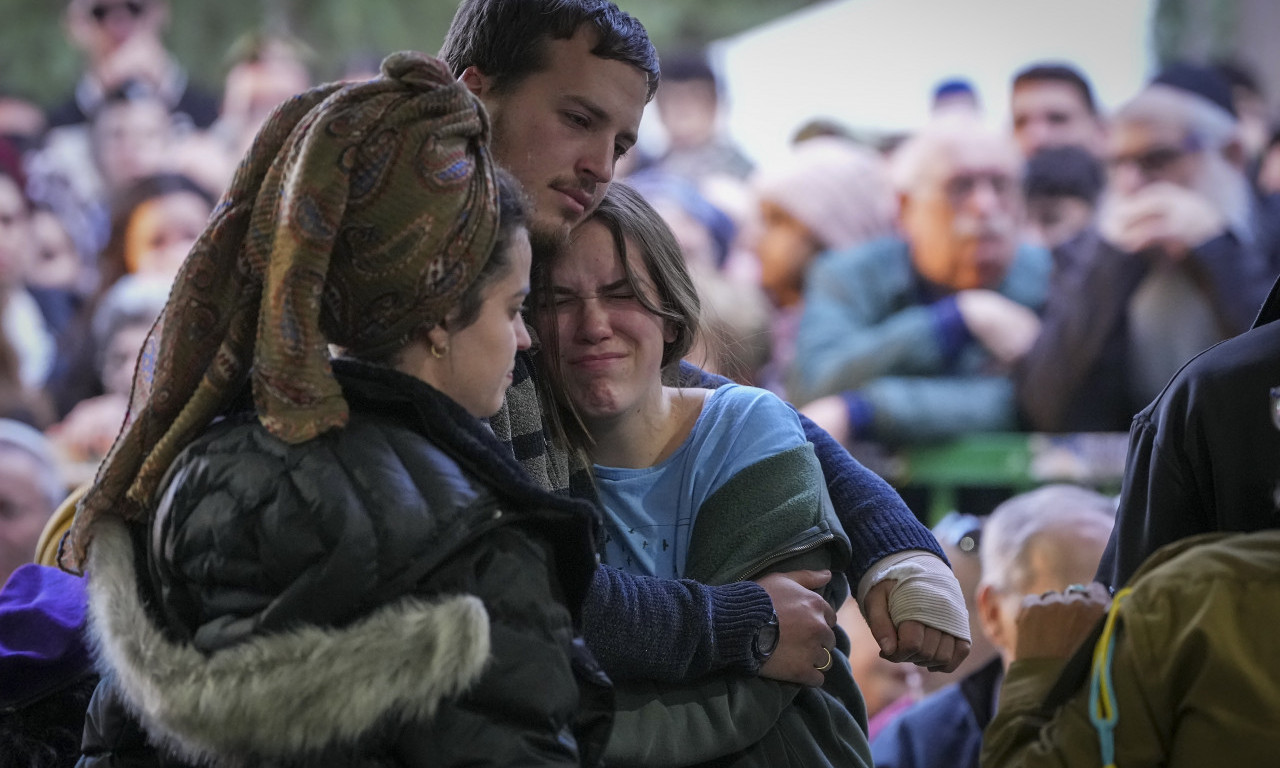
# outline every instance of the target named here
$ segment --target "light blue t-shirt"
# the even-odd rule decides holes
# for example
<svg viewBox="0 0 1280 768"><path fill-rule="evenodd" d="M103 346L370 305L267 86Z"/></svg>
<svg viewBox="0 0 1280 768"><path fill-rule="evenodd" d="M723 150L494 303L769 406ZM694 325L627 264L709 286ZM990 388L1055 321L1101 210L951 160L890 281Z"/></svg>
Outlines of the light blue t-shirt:
<svg viewBox="0 0 1280 768"><path fill-rule="evenodd" d="M796 413L774 394L762 389L728 384L710 392L688 438L672 455L658 465L638 469L594 466L598 492L604 510L606 541L602 558L607 564L628 572L667 578L682 578L694 519L703 503L739 471L763 459L806 443L806 439Z"/></svg>

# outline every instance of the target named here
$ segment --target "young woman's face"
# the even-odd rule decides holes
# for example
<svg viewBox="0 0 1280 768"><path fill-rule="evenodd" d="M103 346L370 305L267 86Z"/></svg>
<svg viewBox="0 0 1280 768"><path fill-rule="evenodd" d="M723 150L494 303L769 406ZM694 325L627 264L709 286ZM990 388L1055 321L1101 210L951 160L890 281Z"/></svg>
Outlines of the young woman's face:
<svg viewBox="0 0 1280 768"><path fill-rule="evenodd" d="M448 347L443 359L434 360L428 382L457 402L472 415L482 419L491 416L500 409L507 389L511 383L516 351L530 348L531 342L521 312L528 293L531 256L528 231L521 227L513 236L508 246L506 270L501 277L491 282L484 290L481 308L474 322L448 335Z"/></svg>
<svg viewBox="0 0 1280 768"><path fill-rule="evenodd" d="M137 360L151 327L150 321L121 326L110 338L104 351L101 377L105 393L128 396L131 390Z"/></svg>
<svg viewBox="0 0 1280 768"><path fill-rule="evenodd" d="M5 289L22 283L27 251L30 250L30 220L26 202L18 185L8 176L0 175L0 295Z"/></svg>
<svg viewBox="0 0 1280 768"><path fill-rule="evenodd" d="M172 193L144 202L134 212L127 227L125 249L126 267L130 273L161 276L171 279L176 276L189 251L205 228L211 212L209 204L197 193L186 191Z"/></svg>
<svg viewBox="0 0 1280 768"><path fill-rule="evenodd" d="M800 301L803 295L804 277L810 264L820 249L820 245L807 226L781 206L766 199L760 203L763 229L756 249L761 268L760 283L776 306L789 307Z"/></svg>
<svg viewBox="0 0 1280 768"><path fill-rule="evenodd" d="M35 245L27 265L26 276L29 285L44 288L74 289L78 280L81 266L79 256L69 234L55 214L47 210L33 211L31 222Z"/></svg>
<svg viewBox="0 0 1280 768"><path fill-rule="evenodd" d="M661 370L664 345L674 340L675 335L668 323L645 308L630 283L608 227L594 219L576 228L568 249L556 259L551 271L553 311L548 315L540 334L555 333L567 395L583 419L588 423L631 413L657 401L662 389ZM655 291L636 244L627 241L629 266L652 303L656 303Z"/></svg>

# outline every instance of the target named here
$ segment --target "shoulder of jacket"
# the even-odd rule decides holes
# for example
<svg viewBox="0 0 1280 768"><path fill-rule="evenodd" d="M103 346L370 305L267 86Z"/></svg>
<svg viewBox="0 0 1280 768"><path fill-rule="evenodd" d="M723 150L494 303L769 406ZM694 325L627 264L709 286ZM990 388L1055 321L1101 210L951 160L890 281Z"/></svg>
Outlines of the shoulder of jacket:
<svg viewBox="0 0 1280 768"><path fill-rule="evenodd" d="M315 506L317 525L324 519L341 526L340 519L357 515L382 516L397 510L414 509L432 510L433 517L492 506L493 493L469 473L445 451L415 431L380 418L354 414L346 426L293 446L275 437L253 419L217 426L192 444L178 458L162 486L157 515L180 529L208 523L210 515L258 516L270 510L286 517L298 503Z"/></svg>
<svg viewBox="0 0 1280 768"><path fill-rule="evenodd" d="M851 297L868 297L884 295L897 295L911 288L914 271L909 246L902 238L886 237L846 249L824 253L813 263L808 283L812 287Z"/></svg>
<svg viewBox="0 0 1280 768"><path fill-rule="evenodd" d="M848 271L899 264L910 265L910 245L903 239L896 236L886 236L851 247L829 251L821 255L818 264L824 265L829 269L840 271Z"/></svg>
<svg viewBox="0 0 1280 768"><path fill-rule="evenodd" d="M418 432L385 418L353 412L345 426L331 430L303 443L290 444L274 436L251 415L238 415L212 426L185 449L180 456L183 461L196 461L217 456L229 456L239 460L279 461L292 466L306 458L327 455L367 464L394 453L398 460L421 460L455 469L458 465L449 455Z"/></svg>

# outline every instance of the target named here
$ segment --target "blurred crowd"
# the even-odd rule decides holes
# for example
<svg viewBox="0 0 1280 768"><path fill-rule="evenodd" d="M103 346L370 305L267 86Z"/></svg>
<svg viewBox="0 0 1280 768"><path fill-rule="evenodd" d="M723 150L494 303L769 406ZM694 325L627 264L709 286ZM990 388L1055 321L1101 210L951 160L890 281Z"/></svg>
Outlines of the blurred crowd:
<svg viewBox="0 0 1280 768"><path fill-rule="evenodd" d="M1036 61L1011 74L1010 125L992 125L965 80L943 82L932 94L931 120L908 134L869 138L848 127L804 115L784 157L757 168L724 131L716 72L701 51L664 56L655 106L667 144L658 156L632 149L620 174L653 204L674 230L702 297L709 331L687 357L702 369L779 393L845 445L913 446L985 432L1124 432L1186 362L1206 348L1247 331L1280 271L1280 126L1272 123L1262 85L1245 67L1228 62L1169 64L1113 111L1101 111L1086 73L1066 61ZM259 127L277 104L314 84L305 43L282 35L251 35L237 44L221 95L199 89L163 43L174 8L164 0L68 0L63 17L68 42L83 54L84 74L50 109L0 91L0 584L30 556L48 519L70 490L89 480L126 419L135 372L149 363L144 344L194 243ZM938 682L910 667L884 662L856 610L843 619L854 639L853 662L872 720L873 747L885 764L931 764L920 751L975 755L1001 676L1016 654L1016 611L1024 596L1091 580L1111 529L1114 501L1078 488L1052 487L1004 502L988 521L957 513L935 529L969 598L975 644L965 685L895 720ZM376 63L352 63L346 78L371 77ZM956 743L938 742L939 721Z"/></svg>
<svg viewBox="0 0 1280 768"><path fill-rule="evenodd" d="M1261 84L1240 65L1174 63L1108 115L1098 109L1087 74L1065 61L1032 62L1011 76L1011 125L992 126L965 80L943 81L932 95L932 119L909 134L866 139L849 127L803 116L785 157L757 168L724 131L716 73L701 51L666 55L655 107L667 144L660 156L633 149L621 161L622 176L654 203L676 232L705 301L708 332L688 358L705 369L780 393L846 445L869 443L895 448L989 431L1120 432L1194 353L1247 329L1280 266L1276 245L1280 181L1280 132L1270 124ZM163 0L69 0L63 13L67 40L83 54L84 70L73 91L46 110L11 93L0 98L0 415L43 431L66 487L86 481L120 429L141 344L183 262L258 127L277 104L313 84L305 43L280 35L250 34L236 44L221 96L197 88L163 43L172 8ZM372 76L376 62L351 63L351 79Z"/></svg>
<svg viewBox="0 0 1280 768"><path fill-rule="evenodd" d="M991 431L1120 432L1196 352L1247 329L1280 266L1276 230L1280 215L1280 131L1270 124L1260 81L1239 65L1174 63L1108 115L1099 110L1086 73L1063 61L1032 62L1011 76L1010 125L990 125L972 89L961 79L940 83L932 95L932 119L909 134L868 138L849 127L802 115L785 157L757 168L725 132L716 72L702 52L673 52L663 58L663 79L655 104L667 146L659 156L633 149L620 161L621 174L656 206L676 232L704 299L708 332L688 357L702 368L782 394L845 445L907 446ZM236 43L221 96L197 87L163 42L173 8L164 0L69 0L63 18L68 42L81 52L85 68L74 89L46 110L11 93L0 96L0 414L43 432L65 488L86 482L120 430L141 345L185 259L258 127L277 104L313 84L306 44L283 35L252 34ZM348 78L372 77L375 61L351 63Z"/></svg>

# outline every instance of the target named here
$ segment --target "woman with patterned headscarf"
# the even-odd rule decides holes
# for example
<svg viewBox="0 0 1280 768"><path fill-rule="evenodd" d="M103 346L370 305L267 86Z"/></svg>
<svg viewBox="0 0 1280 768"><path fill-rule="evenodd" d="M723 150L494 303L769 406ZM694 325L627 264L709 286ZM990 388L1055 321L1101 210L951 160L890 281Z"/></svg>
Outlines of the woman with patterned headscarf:
<svg viewBox="0 0 1280 768"><path fill-rule="evenodd" d="M436 59L399 53L370 82L321 86L284 103L267 121L177 278L171 297L143 348L126 425L81 503L60 554L61 564L88 572L91 625L105 679L90 709L83 765L114 764L137 750L201 764L378 765L574 765L593 762L601 735L589 692L606 691L589 662L574 661L576 612L595 564L592 510L536 488L480 420L499 409L517 351L531 344L521 318L531 257L519 189L492 161L484 110Z"/></svg>

